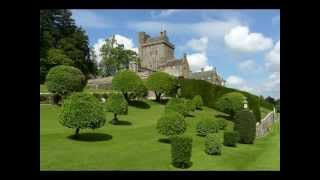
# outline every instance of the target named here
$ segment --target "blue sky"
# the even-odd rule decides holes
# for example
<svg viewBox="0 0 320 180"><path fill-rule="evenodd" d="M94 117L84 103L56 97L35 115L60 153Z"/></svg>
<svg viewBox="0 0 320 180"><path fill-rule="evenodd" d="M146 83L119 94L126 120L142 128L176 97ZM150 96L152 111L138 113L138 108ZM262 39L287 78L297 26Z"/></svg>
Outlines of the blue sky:
<svg viewBox="0 0 320 180"><path fill-rule="evenodd" d="M97 54L99 48L103 43L104 39L116 35L117 41L125 45L127 49L137 50L138 43L138 39L137 35L139 31L144 31L152 36L158 36L163 27L167 32L169 39L175 46L175 54L176 58L180 58L186 53L192 71L199 71L202 66L207 70L216 67L218 72L227 82L226 86L241 89L258 95L271 96L278 98L280 97L280 10L185 10L178 10L72 10L76 24L85 29L89 37L90 46L94 47Z"/></svg>

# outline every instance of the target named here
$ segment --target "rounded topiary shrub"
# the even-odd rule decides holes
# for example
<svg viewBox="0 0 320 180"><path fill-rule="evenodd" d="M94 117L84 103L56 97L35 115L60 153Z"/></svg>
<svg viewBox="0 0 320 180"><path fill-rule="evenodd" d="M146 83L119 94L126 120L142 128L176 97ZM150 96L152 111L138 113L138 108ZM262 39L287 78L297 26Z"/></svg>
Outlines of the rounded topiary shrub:
<svg viewBox="0 0 320 180"><path fill-rule="evenodd" d="M221 155L222 150L222 146L221 137L220 138L219 134L215 133L216 134L209 134L206 136L205 143L205 152L210 155Z"/></svg>
<svg viewBox="0 0 320 180"><path fill-rule="evenodd" d="M237 142L238 144L239 138L240 140L239 133L236 131L225 131L224 134L224 139L223 144L226 146L236 147Z"/></svg>
<svg viewBox="0 0 320 180"><path fill-rule="evenodd" d="M215 120L217 121L219 128L219 130L225 130L228 125L228 124L227 120L219 118Z"/></svg>
<svg viewBox="0 0 320 180"><path fill-rule="evenodd" d="M194 96L194 98L192 100L195 105L197 109L201 109L203 105L203 101L201 96L199 95L198 95Z"/></svg>
<svg viewBox="0 0 320 180"><path fill-rule="evenodd" d="M186 108L187 106L187 111L190 112L191 111L195 111L196 109L196 105L192 100L183 98L185 102Z"/></svg>
<svg viewBox="0 0 320 180"><path fill-rule="evenodd" d="M242 109L243 109L243 102L245 98L246 97L242 94L237 92L231 92L233 93L228 93L223 95L217 100L215 104L215 108L220 111L228 114L232 117L234 116L236 112Z"/></svg>
<svg viewBox="0 0 320 180"><path fill-rule="evenodd" d="M108 98L105 104L106 108L108 112L112 112L114 115L114 117L112 121L113 124L117 124L118 122L117 114L118 115L126 115L128 112L128 103L122 94L118 93L112 93Z"/></svg>
<svg viewBox="0 0 320 180"><path fill-rule="evenodd" d="M253 144L256 134L256 122L254 114L251 111L247 110L241 110L243 111L239 111L235 114L234 123L234 130L239 132L240 137L240 141L239 142L247 144Z"/></svg>
<svg viewBox="0 0 320 180"><path fill-rule="evenodd" d="M156 127L159 133L163 135L168 136L179 135L184 133L186 129L186 123L183 116L180 114L176 112L172 111L167 111L158 121Z"/></svg>
<svg viewBox="0 0 320 180"><path fill-rule="evenodd" d="M205 136L210 133L214 133L218 132L219 126L216 120L212 118L208 117L206 117L202 119L197 123L196 130L197 128L197 134L201 136Z"/></svg>
<svg viewBox="0 0 320 180"><path fill-rule="evenodd" d="M93 95L85 93L81 93L77 92L78 93L74 93L65 100L61 108L60 115L60 123L64 126L71 128L76 129L75 137L78 137L80 129L95 129L104 126L106 121L104 109L102 103L97 100Z"/></svg>
<svg viewBox="0 0 320 180"><path fill-rule="evenodd" d="M170 111L174 111L179 113L183 115L184 116L188 115L188 109L186 105L185 100L181 98L171 98L168 102L165 107L165 112Z"/></svg>
<svg viewBox="0 0 320 180"><path fill-rule="evenodd" d="M171 144L171 155L172 165L179 168L187 168L191 166L192 145L192 138L188 136L174 136L170 138Z"/></svg>
<svg viewBox="0 0 320 180"><path fill-rule="evenodd" d="M86 84L86 79L84 75L80 70L76 68L71 66L60 65L52 68L51 68L46 77L46 85L47 87L49 92L55 93L63 97L67 96L68 95L72 92L79 92L83 90Z"/></svg>

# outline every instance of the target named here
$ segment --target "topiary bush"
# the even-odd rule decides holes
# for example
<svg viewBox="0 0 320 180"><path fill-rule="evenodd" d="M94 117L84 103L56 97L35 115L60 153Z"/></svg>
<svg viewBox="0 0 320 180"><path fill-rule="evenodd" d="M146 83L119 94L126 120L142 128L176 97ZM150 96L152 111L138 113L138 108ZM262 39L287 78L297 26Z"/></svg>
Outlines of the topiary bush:
<svg viewBox="0 0 320 180"><path fill-rule="evenodd" d="M181 99L184 99L186 107L188 112L195 111L196 109L196 105L192 100L184 98Z"/></svg>
<svg viewBox="0 0 320 180"><path fill-rule="evenodd" d="M180 78L182 79L178 79L178 83L180 86L180 96L186 98L190 99L197 95L200 95L203 99L203 104L206 106L216 109L215 104L218 99L225 94L233 92L237 92L241 93L247 97L247 98L249 109L253 110L255 116L257 121L260 121L261 117L260 110L260 98L257 96L246 92L231 88L229 88L213 84L208 82L204 80L188 79L184 79ZM261 103L261 106L264 107L265 103Z"/></svg>
<svg viewBox="0 0 320 180"><path fill-rule="evenodd" d="M228 125L228 124L227 120L219 118L217 119L216 120L218 124L219 130L225 130Z"/></svg>
<svg viewBox="0 0 320 180"><path fill-rule="evenodd" d="M222 150L222 146L221 137L217 134L207 134L205 141L205 152L210 155L221 155Z"/></svg>
<svg viewBox="0 0 320 180"><path fill-rule="evenodd" d="M192 148L192 138L188 136L175 136L170 138L171 144L171 155L172 165L178 168L187 168L191 166L191 162Z"/></svg>
<svg viewBox="0 0 320 180"><path fill-rule="evenodd" d="M158 131L158 133L163 135L168 136L179 135L184 133L186 129L186 123L183 116L179 113L172 111L167 111L158 121L156 127Z"/></svg>
<svg viewBox="0 0 320 180"><path fill-rule="evenodd" d="M60 122L63 126L76 129L75 133L75 137L78 137L80 129L94 129L99 128L105 125L105 114L104 109L102 103L97 100L93 95L85 93L76 92L67 97L64 102L61 108L60 115L59 113Z"/></svg>
<svg viewBox="0 0 320 180"><path fill-rule="evenodd" d="M239 134L237 131L224 131L224 139L223 144L226 146L236 147L236 145L240 139Z"/></svg>
<svg viewBox="0 0 320 180"><path fill-rule="evenodd" d="M228 114L232 117L234 116L236 112L242 109L243 109L243 102L246 97L242 94L237 92L231 92L233 93L229 93L225 94L218 99L215 106L217 110Z"/></svg>
<svg viewBox="0 0 320 180"><path fill-rule="evenodd" d="M177 112L183 115L184 116L188 115L188 109L186 105L185 100L181 98L171 98L168 102L165 107L165 112L172 111L173 111Z"/></svg>
<svg viewBox="0 0 320 180"><path fill-rule="evenodd" d="M122 94L118 93L112 93L107 100L105 105L108 112L110 112L114 113L114 117L112 121L113 124L117 124L118 122L117 114L118 115L124 115L128 114L128 103Z"/></svg>
<svg viewBox="0 0 320 180"><path fill-rule="evenodd" d="M48 89L49 92L55 93L62 97L67 97L70 93L83 91L84 88L86 84L86 79L83 73L78 69L74 67L62 65L60 65L54 67L50 69L46 77L46 85Z"/></svg>
<svg viewBox="0 0 320 180"><path fill-rule="evenodd" d="M205 136L210 133L214 133L218 132L219 127L218 123L215 119L208 117L206 117L202 119L197 123L196 130L197 130L197 134L201 136Z"/></svg>
<svg viewBox="0 0 320 180"><path fill-rule="evenodd" d="M124 70L117 73L112 80L112 88L115 90L121 91L127 101L133 100L133 99L141 97L145 97L147 94L147 89L141 79L136 73L129 70Z"/></svg>
<svg viewBox="0 0 320 180"><path fill-rule="evenodd" d="M194 96L194 98L192 100L196 107L196 109L201 109L203 105L203 101L201 96L199 95L198 95Z"/></svg>
<svg viewBox="0 0 320 180"><path fill-rule="evenodd" d="M252 112L251 112L248 110L241 110L243 111L239 111L235 114L234 129L234 130L239 132L240 137L240 141L239 142L246 144L253 144L255 139L256 133L256 122L255 117Z"/></svg>

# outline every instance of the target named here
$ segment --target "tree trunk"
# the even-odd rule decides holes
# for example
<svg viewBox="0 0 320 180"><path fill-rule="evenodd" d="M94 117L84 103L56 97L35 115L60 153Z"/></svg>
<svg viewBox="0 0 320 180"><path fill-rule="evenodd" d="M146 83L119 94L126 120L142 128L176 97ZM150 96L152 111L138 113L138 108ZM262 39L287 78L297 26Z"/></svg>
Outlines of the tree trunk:
<svg viewBox="0 0 320 180"><path fill-rule="evenodd" d="M129 101L129 100L127 92L123 93L123 95L128 103Z"/></svg>
<svg viewBox="0 0 320 180"><path fill-rule="evenodd" d="M160 102L161 93L159 93L155 92L156 97L156 101L159 102Z"/></svg>
<svg viewBox="0 0 320 180"><path fill-rule="evenodd" d="M118 114L114 113L114 119L112 121L113 124L116 124L118 122L117 115Z"/></svg>
<svg viewBox="0 0 320 180"><path fill-rule="evenodd" d="M78 138L79 136L79 134L80 128L76 128L75 134L75 138Z"/></svg>

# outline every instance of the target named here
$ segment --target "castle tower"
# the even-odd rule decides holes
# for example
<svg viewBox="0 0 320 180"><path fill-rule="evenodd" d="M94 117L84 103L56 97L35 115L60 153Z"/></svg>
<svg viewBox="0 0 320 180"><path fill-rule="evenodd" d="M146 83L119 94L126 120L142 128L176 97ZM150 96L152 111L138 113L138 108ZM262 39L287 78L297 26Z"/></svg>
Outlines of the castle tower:
<svg viewBox="0 0 320 180"><path fill-rule="evenodd" d="M175 46L171 43L170 43L165 30L161 31L159 36L151 38L149 35L144 32L140 32L138 33L139 43L139 57L141 60L141 66L149 69L157 71L158 70L160 65L163 64L167 63L169 60L174 59L174 50Z"/></svg>

